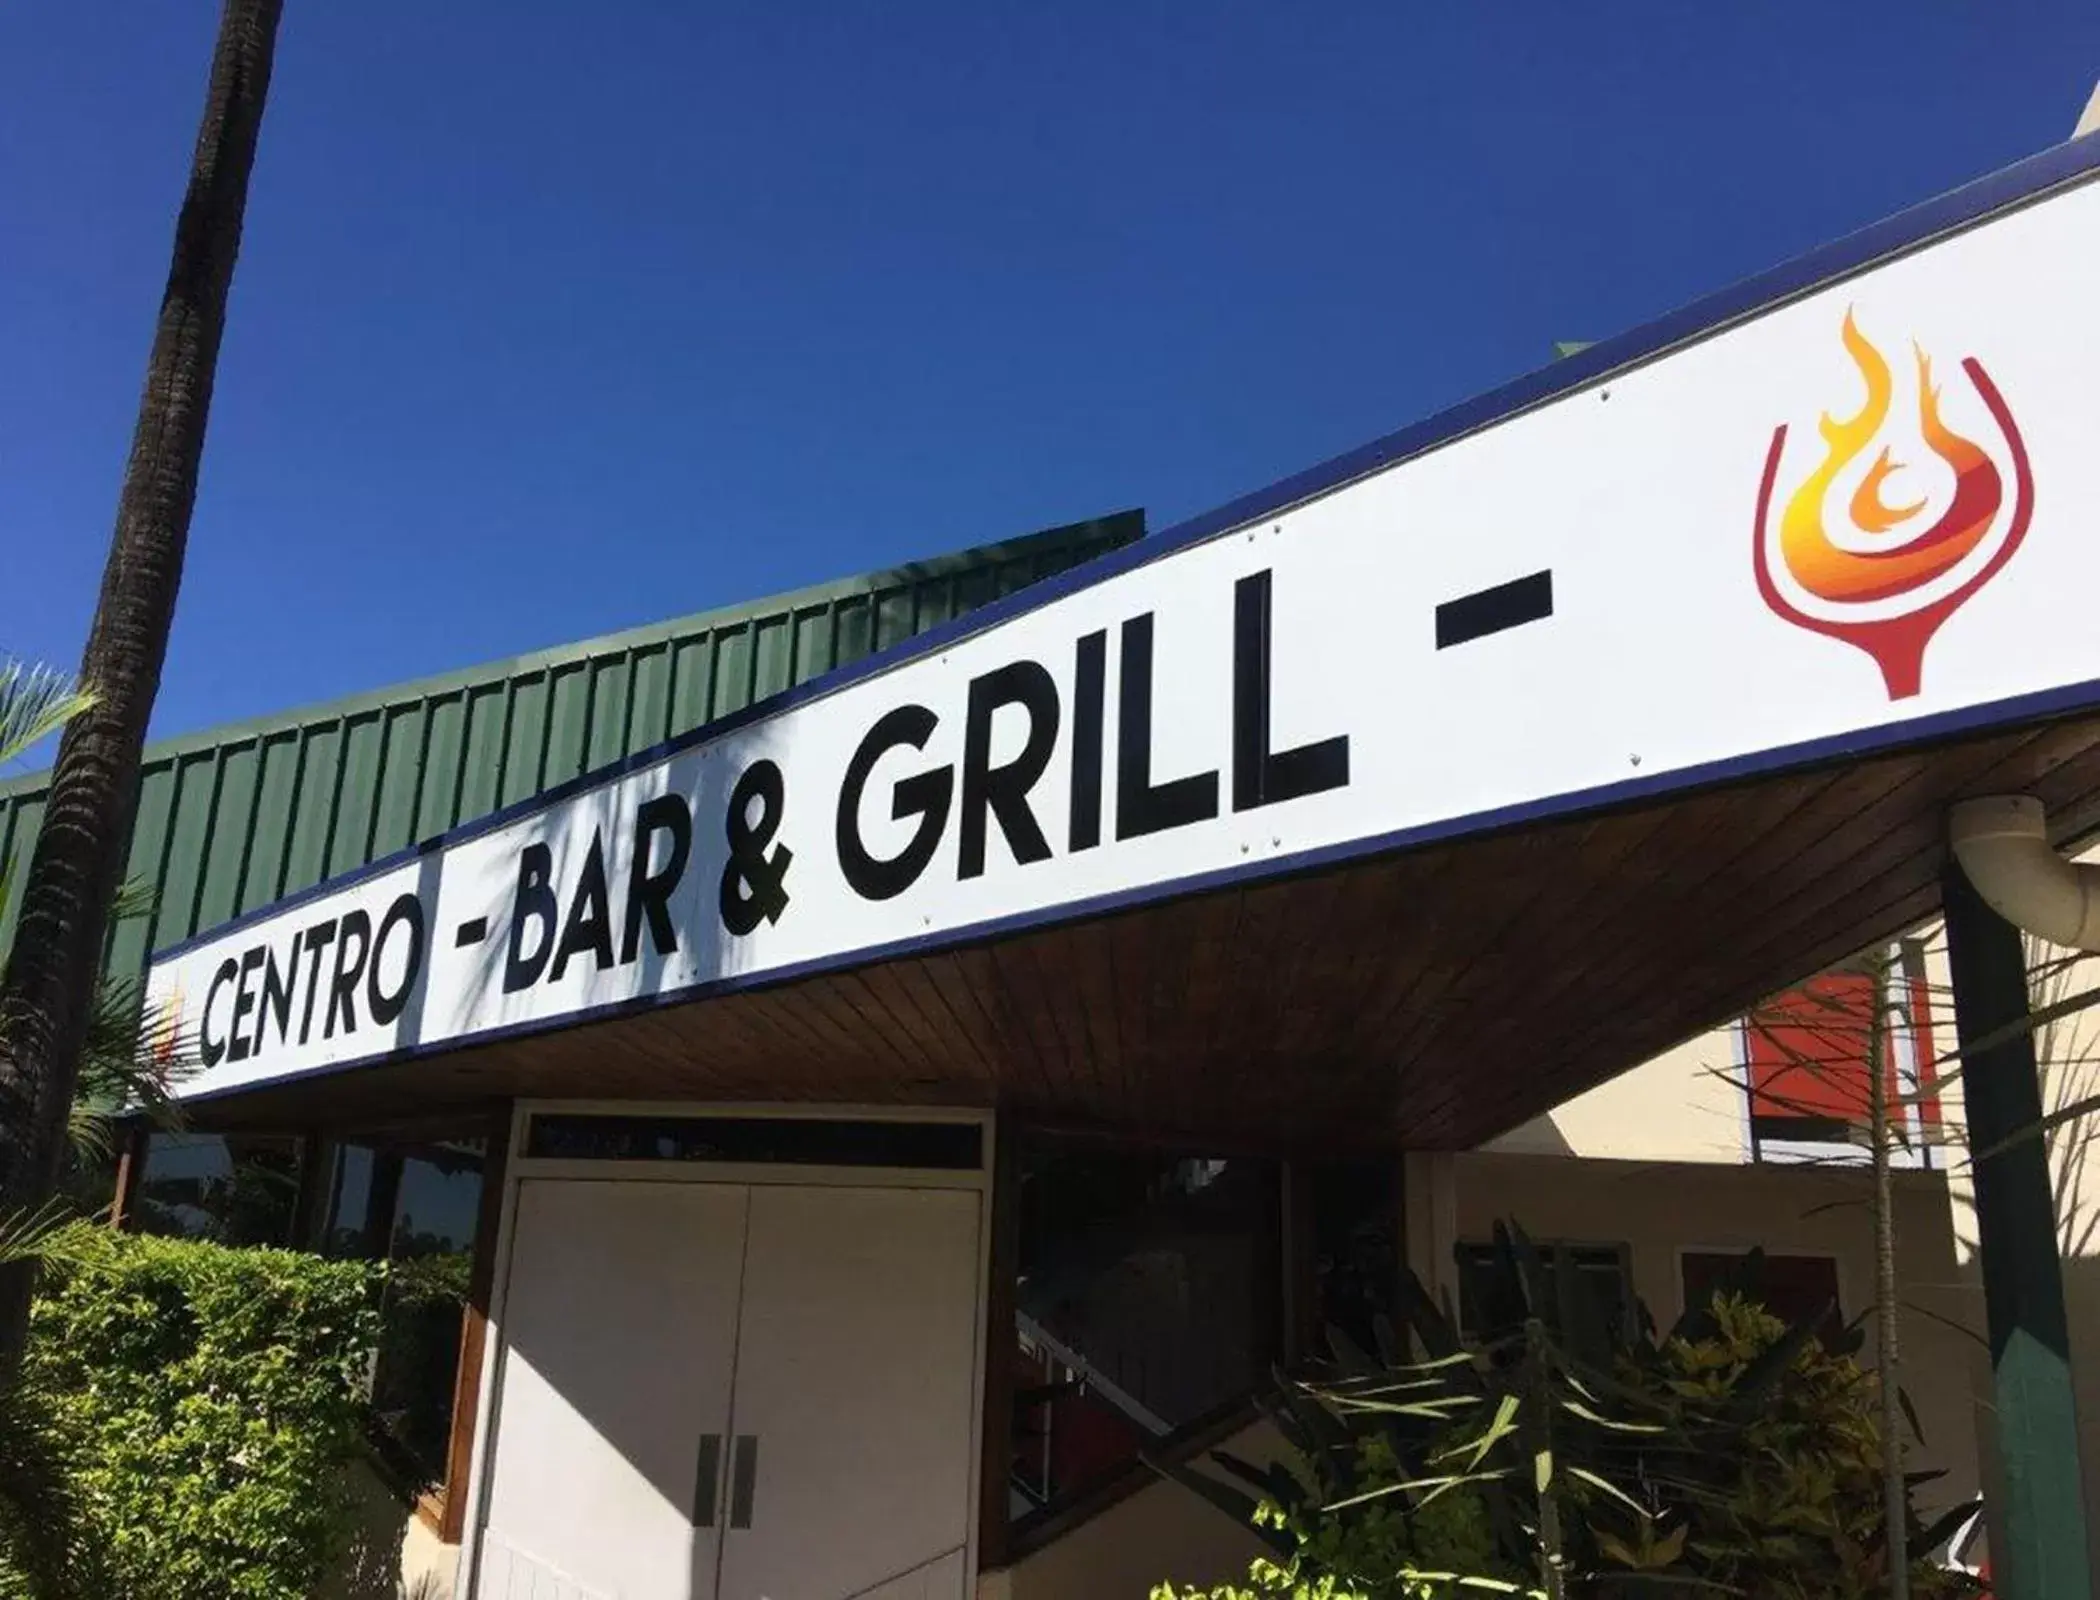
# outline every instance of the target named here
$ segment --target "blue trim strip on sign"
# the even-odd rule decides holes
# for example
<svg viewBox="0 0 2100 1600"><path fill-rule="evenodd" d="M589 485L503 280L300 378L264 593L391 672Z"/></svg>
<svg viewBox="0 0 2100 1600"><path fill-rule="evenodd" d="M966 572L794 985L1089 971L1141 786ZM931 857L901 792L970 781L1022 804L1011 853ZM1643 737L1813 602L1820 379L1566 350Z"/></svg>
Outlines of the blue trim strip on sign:
<svg viewBox="0 0 2100 1600"><path fill-rule="evenodd" d="M1623 334L1159 533L1101 556L841 668L349 872L284 897L154 953L158 963L326 894L331 894L565 801L568 797L903 665L1185 548L1296 506L1589 385L1931 241L2093 176L2100 167L2100 132L2057 146L1846 236ZM1796 763L1805 757L1784 751L1760 753L1744 771ZM1498 813L1477 813L1439 825L1448 831L1497 825ZM1687 788L1719 780L1691 772L1653 779L1664 788ZM1273 860L1228 869L1223 878L1282 871ZM826 959L827 964L872 959L881 952L857 950ZM1075 908L1062 906L1026 915L1036 921L1062 918ZM1174 885L1156 885L1144 893L1183 892ZM1387 835L1376 846L1389 849L1400 839Z"/></svg>
<svg viewBox="0 0 2100 1600"><path fill-rule="evenodd" d="M1371 855L1628 804L1684 789L1711 787L1785 768L1803 768L2016 724L2100 709L2100 678L2068 686L1713 762L1321 847L1105 894L846 951L752 974L734 975L464 1034L345 1062L285 1073L183 1099L194 1105L269 1086L414 1059L733 992L773 987L848 965L868 965L1214 890L1251 878L1280 878L1315 871Z"/></svg>

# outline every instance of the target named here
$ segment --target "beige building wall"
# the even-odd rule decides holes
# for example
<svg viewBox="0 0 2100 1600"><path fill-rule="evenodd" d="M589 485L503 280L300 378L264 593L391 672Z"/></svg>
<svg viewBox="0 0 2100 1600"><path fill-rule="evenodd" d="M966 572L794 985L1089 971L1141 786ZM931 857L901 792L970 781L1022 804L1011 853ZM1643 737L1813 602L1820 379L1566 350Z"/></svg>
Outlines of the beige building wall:
<svg viewBox="0 0 2100 1600"><path fill-rule="evenodd" d="M1633 1161L1741 1163L1747 1159L1746 1109L1736 1030L1732 1025L1697 1036L1525 1124L1484 1147L1495 1152Z"/></svg>

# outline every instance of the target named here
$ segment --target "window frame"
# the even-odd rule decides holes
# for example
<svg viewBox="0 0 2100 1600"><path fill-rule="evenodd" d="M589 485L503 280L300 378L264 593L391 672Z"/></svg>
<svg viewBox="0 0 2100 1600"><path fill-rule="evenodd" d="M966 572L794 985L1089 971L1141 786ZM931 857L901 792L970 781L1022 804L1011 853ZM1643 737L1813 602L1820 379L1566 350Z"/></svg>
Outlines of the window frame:
<svg viewBox="0 0 2100 1600"><path fill-rule="evenodd" d="M1571 1238L1532 1239L1532 1247L1553 1266L1558 1313L1565 1328L1572 1306L1569 1295L1574 1276L1562 1268L1561 1257L1578 1251L1609 1253L1617 1263L1622 1309L1627 1318L1637 1317L1639 1300L1635 1284L1632 1241L1625 1240ZM1469 1346L1477 1343L1480 1335L1466 1317L1464 1288L1468 1267L1467 1252L1483 1252L1491 1264L1495 1247L1493 1240L1459 1239L1452 1244L1452 1265L1454 1273L1454 1309L1460 1341Z"/></svg>
<svg viewBox="0 0 2100 1600"><path fill-rule="evenodd" d="M443 1484L418 1496L417 1515L426 1516L426 1502L434 1500L434 1530L445 1545L463 1546L478 1420L479 1398L487 1357L492 1292L497 1268L497 1249L507 1184L513 1117L506 1112L496 1114L486 1137L481 1188L470 1262L469 1285L455 1374Z"/></svg>
<svg viewBox="0 0 2100 1600"><path fill-rule="evenodd" d="M344 1146L464 1137L484 1139L481 1185L470 1244L469 1287L464 1304L441 1477L435 1484L424 1483L399 1444L376 1427L372 1429L372 1461L416 1517L445 1545L463 1542L468 1502L467 1488L478 1422L478 1397L486 1356L489 1304L514 1119L508 1105L465 1116L338 1130L305 1138L304 1190L312 1191L294 1248L318 1251L330 1217L324 1182L333 1180L335 1158ZM373 1148L374 1170L366 1204L365 1231L356 1260L387 1260L405 1152ZM384 1211L388 1220L375 1231L374 1218Z"/></svg>
<svg viewBox="0 0 2100 1600"><path fill-rule="evenodd" d="M126 1130L115 1174L109 1220L111 1226L127 1232L141 1233L141 1201L150 1170L154 1137L182 1139L263 1139L287 1141L291 1146L293 1195L282 1229L273 1230L272 1237L234 1248L302 1248L302 1203L313 1153L311 1137L304 1131L270 1132L247 1129L218 1129L169 1126L139 1115ZM211 1237L184 1234L180 1238Z"/></svg>
<svg viewBox="0 0 2100 1600"><path fill-rule="evenodd" d="M1673 1246L1673 1286L1677 1299L1677 1313L1681 1318L1689 1308L1686 1274L1687 1259L1694 1256L1725 1258L1740 1262L1755 1251L1761 1251L1767 1260L1803 1260L1828 1261L1837 1293L1832 1317L1838 1326L1844 1326L1844 1306L1854 1303L1844 1257L1835 1250L1794 1247L1771 1249L1761 1245L1697 1243L1683 1243Z"/></svg>

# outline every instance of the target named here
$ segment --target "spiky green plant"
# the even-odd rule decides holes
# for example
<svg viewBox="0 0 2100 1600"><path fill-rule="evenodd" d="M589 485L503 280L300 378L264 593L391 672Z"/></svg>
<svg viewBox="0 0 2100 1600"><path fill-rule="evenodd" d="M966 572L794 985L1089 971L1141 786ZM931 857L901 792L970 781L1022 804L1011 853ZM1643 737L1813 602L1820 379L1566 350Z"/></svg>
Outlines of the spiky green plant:
<svg viewBox="0 0 2100 1600"><path fill-rule="evenodd" d="M1294 1452L1290 1463L1260 1467L1215 1451L1216 1475L1162 1459L1155 1467L1255 1529L1274 1552L1251 1573L1249 1594L1339 1600L1448 1600L1502 1593L1542 1600L1646 1600L1730 1592L1804 1600L1866 1600L1885 1577L1876 1381L1852 1360L1857 1333L1829 1349L1817 1337L1823 1314L1789 1327L1750 1303L1763 1258L1753 1252L1733 1283L1659 1339L1643 1312L1629 1329L1581 1301L1565 1306L1531 1241L1514 1225L1497 1227L1494 1266L1480 1285L1481 1336L1468 1344L1412 1275L1402 1277L1409 1346L1383 1326L1375 1360L1333 1333L1334 1371L1282 1382L1265 1409ZM1967 1579L1919 1560L1912 1568L1915 1593L1937 1599L1976 1592ZM1959 1507L1928 1528L1905 1506L1914 1556L1932 1554L1974 1507Z"/></svg>

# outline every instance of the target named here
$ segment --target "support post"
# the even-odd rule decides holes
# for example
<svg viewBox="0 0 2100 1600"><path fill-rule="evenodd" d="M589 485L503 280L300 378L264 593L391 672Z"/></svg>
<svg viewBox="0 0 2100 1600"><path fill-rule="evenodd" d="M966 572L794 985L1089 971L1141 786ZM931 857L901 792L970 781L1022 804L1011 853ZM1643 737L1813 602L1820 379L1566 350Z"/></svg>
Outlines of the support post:
<svg viewBox="0 0 2100 1600"><path fill-rule="evenodd" d="M1998 1600L2045 1600L2092 1593L2055 1206L2045 1140L2030 1135L1974 1163L1973 1180L1981 1272L1984 1282L1999 1452L2003 1463L2004 1501L1992 1519L2004 1548L1992 1547L1992 1581ZM1970 1149L1982 1152L2037 1126L2043 1115L2033 1031L2020 1026L2030 1014L2026 961L2020 932L1987 905L1951 859L1943 873L1943 896Z"/></svg>
<svg viewBox="0 0 2100 1600"><path fill-rule="evenodd" d="M135 1214L139 1189L143 1180L149 1147L150 1129L142 1120L124 1126L121 1136L122 1142L115 1174L108 1226L120 1231L135 1231Z"/></svg>
<svg viewBox="0 0 2100 1600"><path fill-rule="evenodd" d="M1020 1248L1020 1155L1018 1129L1008 1112L1000 1111L994 1121L992 1186L988 1198L989 1241L979 1484L978 1568L982 1573L1004 1568L1009 1562L1016 1350L1015 1290Z"/></svg>
<svg viewBox="0 0 2100 1600"><path fill-rule="evenodd" d="M1455 1308L1457 1301L1456 1247L1459 1235L1455 1156L1448 1152L1408 1151L1402 1155L1402 1203L1404 1257L1433 1299L1448 1297Z"/></svg>

